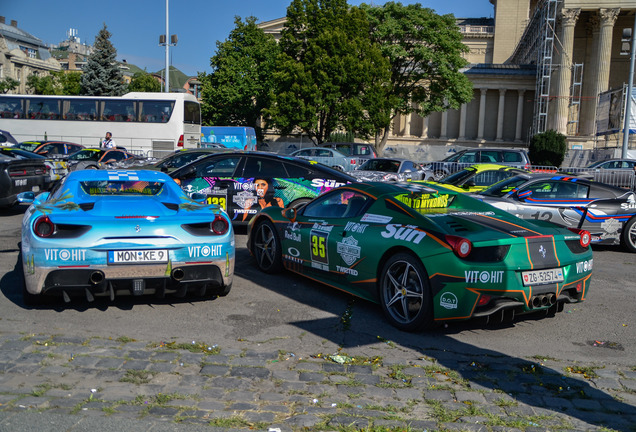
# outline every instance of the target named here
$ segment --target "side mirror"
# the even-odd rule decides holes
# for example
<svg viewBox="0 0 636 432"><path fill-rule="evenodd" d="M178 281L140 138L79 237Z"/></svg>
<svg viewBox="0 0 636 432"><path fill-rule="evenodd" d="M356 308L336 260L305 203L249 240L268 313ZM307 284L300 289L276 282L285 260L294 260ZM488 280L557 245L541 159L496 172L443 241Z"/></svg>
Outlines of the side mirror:
<svg viewBox="0 0 636 432"><path fill-rule="evenodd" d="M192 193L191 198L192 200L200 202L204 202L206 200L207 196L207 195L203 193L195 192L196 193Z"/></svg>
<svg viewBox="0 0 636 432"><path fill-rule="evenodd" d="M23 192L18 194L17 197L18 202L22 204L30 204L34 202L35 198L35 194L36 193L28 191L30 192Z"/></svg>
<svg viewBox="0 0 636 432"><path fill-rule="evenodd" d="M282 213L283 217L290 220L291 222L295 221L297 215L297 211L296 208L291 207L283 210Z"/></svg>

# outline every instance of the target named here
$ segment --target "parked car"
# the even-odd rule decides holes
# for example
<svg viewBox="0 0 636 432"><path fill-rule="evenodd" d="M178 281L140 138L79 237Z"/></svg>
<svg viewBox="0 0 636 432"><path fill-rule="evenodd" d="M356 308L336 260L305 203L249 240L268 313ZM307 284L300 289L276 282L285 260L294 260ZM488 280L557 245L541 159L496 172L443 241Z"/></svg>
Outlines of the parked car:
<svg viewBox="0 0 636 432"><path fill-rule="evenodd" d="M358 165L357 162L357 158L352 156L347 156L333 149L324 147L313 147L311 148L306 148L295 151L290 156L301 158L317 162L329 167L342 171L350 172L355 170Z"/></svg>
<svg viewBox="0 0 636 432"><path fill-rule="evenodd" d="M427 179L438 180L450 174L468 166L479 163L488 163L504 165L524 169L530 169L530 161L526 150L520 149L484 148L476 148L472 149L468 149L457 152L447 157L441 161L424 164L424 169L432 174L427 174Z"/></svg>
<svg viewBox="0 0 636 432"><path fill-rule="evenodd" d="M48 186L50 177L46 166L43 160L33 159L18 159L13 157L0 154L0 208L8 208L18 203L18 194L26 191L41 192Z"/></svg>
<svg viewBox="0 0 636 432"><path fill-rule="evenodd" d="M636 160L630 159L608 159L595 162L584 168L563 168L563 171L600 182L628 189L636 189Z"/></svg>
<svg viewBox="0 0 636 432"><path fill-rule="evenodd" d="M520 174L529 172L527 171L513 167L493 164L477 164L459 170L443 178L436 182L430 180L431 183L436 183L449 189L461 192L478 192L504 179ZM432 174L430 171L426 171L426 175Z"/></svg>
<svg viewBox="0 0 636 432"><path fill-rule="evenodd" d="M363 164L368 159L377 157L377 153L373 144L349 142L344 142L342 143L325 143L322 147L328 147L336 150L345 155L345 156L356 157L358 166Z"/></svg>
<svg viewBox="0 0 636 432"><path fill-rule="evenodd" d="M389 322L400 330L413 331L431 326L434 322L481 317L511 318L518 314L540 311L553 313L562 310L564 303L582 301L586 297L592 272L592 252L589 246L589 232L579 230L572 231L550 224L524 221L461 193L412 183L369 182L343 186L320 196L299 209L291 208L282 212L271 208L264 209L250 222L247 246L255 258L256 266L265 273L273 273L283 268L371 301L378 302Z"/></svg>
<svg viewBox="0 0 636 432"><path fill-rule="evenodd" d="M69 156L68 161L69 170L73 171L85 169L114 169L118 168L118 164L130 168L134 167L138 165L142 165L147 162L147 158L129 153L118 148L114 149L85 148Z"/></svg>
<svg viewBox="0 0 636 432"><path fill-rule="evenodd" d="M25 283L23 294L26 303L36 303L49 295L56 295L68 302L73 297L83 297L90 301L97 296L109 296L111 300L122 294L140 295L153 293L160 296L171 293L183 296L189 291L199 295L227 295L231 289L235 257L234 235L228 215L218 206L192 201L166 173L154 171L97 171L83 170L70 173L51 193L24 193L20 195L21 202L31 204L23 219L21 248Z"/></svg>
<svg viewBox="0 0 636 432"><path fill-rule="evenodd" d="M38 154L14 147L0 147L0 154L19 159L38 159L43 161L47 167L49 178L44 190L49 190L55 183L63 178L68 172L67 162L59 159L50 159Z"/></svg>
<svg viewBox="0 0 636 432"><path fill-rule="evenodd" d="M36 153L49 158L58 158L65 159L72 154L86 147L76 143L61 141L25 141L14 146L18 148Z"/></svg>
<svg viewBox="0 0 636 432"><path fill-rule="evenodd" d="M158 170L164 172L171 172L200 158L213 154L225 151L230 151L225 147L205 147L207 148L189 149L180 149L158 161L151 161L151 163L138 166L136 169L143 169ZM122 163L118 166L121 168L126 168L126 163Z"/></svg>
<svg viewBox="0 0 636 432"><path fill-rule="evenodd" d="M225 152L207 156L169 173L190 196L205 194L208 203L218 204L226 210L234 223L241 224L246 223L261 209L271 206L280 208L300 206L321 193L345 184L358 181L349 175L311 161L262 152Z"/></svg>
<svg viewBox="0 0 636 432"><path fill-rule="evenodd" d="M417 163L409 160L398 158L373 158L367 160L360 166L356 170L351 172L350 174L362 181L395 181L422 180L423 172L422 167Z"/></svg>
<svg viewBox="0 0 636 432"><path fill-rule="evenodd" d="M10 132L4 130L0 130L0 146L9 146L14 145L18 143L16 139L14 138Z"/></svg>
<svg viewBox="0 0 636 432"><path fill-rule="evenodd" d="M576 177L551 174L520 174L495 184L476 195L485 202L521 218L546 221L566 227L584 229L591 233L592 244L623 245L629 252L636 252L636 194L621 188Z"/></svg>

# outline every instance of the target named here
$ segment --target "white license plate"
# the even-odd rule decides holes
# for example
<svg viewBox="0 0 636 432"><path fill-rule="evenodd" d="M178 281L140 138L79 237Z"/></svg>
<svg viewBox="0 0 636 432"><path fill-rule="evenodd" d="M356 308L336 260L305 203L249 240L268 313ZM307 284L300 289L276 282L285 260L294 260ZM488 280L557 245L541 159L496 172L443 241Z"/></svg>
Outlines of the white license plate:
<svg viewBox="0 0 636 432"><path fill-rule="evenodd" d="M562 268L557 268L553 269L550 269L531 271L522 272L522 277L523 285L526 286L548 284L562 282L564 281L563 271Z"/></svg>
<svg viewBox="0 0 636 432"><path fill-rule="evenodd" d="M136 264L159 263L167 263L169 258L168 250L118 250L114 251L108 251L108 264Z"/></svg>

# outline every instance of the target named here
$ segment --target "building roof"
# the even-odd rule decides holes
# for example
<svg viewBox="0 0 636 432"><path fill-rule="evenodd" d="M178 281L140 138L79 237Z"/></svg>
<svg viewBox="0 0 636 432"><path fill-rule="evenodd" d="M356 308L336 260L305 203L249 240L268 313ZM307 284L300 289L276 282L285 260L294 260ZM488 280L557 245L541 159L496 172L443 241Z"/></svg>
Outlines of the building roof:
<svg viewBox="0 0 636 432"><path fill-rule="evenodd" d="M22 42L41 47L47 48L47 46L42 40L19 28L15 26L0 23L0 34L6 38L4 39L10 39L16 41Z"/></svg>

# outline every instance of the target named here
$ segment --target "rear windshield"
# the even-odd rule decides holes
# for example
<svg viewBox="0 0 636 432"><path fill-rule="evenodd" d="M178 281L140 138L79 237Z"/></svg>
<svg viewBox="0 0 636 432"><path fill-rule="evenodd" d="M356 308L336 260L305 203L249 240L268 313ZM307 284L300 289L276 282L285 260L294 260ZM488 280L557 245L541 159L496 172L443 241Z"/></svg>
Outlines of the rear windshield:
<svg viewBox="0 0 636 432"><path fill-rule="evenodd" d="M80 186L85 193L95 196L106 195L130 195L134 196L149 195L156 195L163 188L164 182L133 181L104 180L97 180L93 181L86 181L80 182Z"/></svg>

